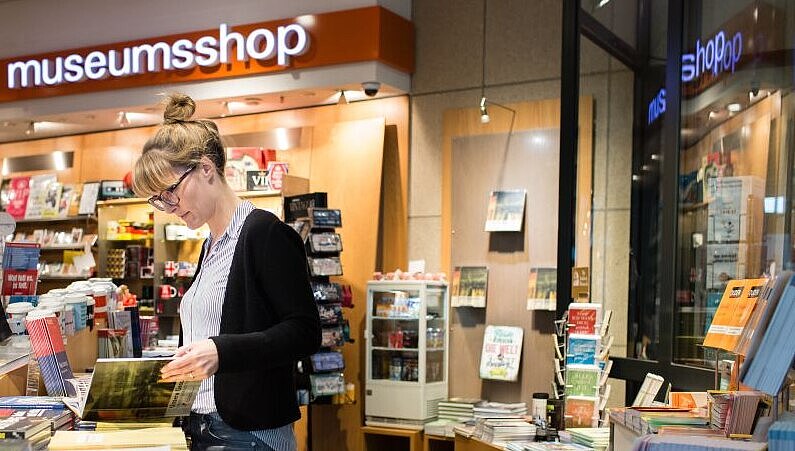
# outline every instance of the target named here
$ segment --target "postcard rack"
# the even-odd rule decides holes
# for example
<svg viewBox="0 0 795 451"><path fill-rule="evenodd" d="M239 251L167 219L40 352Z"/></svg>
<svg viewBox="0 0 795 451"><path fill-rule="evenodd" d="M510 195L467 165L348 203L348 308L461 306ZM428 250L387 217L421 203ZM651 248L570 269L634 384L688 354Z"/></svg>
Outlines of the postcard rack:
<svg viewBox="0 0 795 451"><path fill-rule="evenodd" d="M565 427L599 427L607 421L604 411L611 389L607 382L612 365L608 354L614 338L608 332L612 311L608 310L602 315L602 304L573 302L560 320L555 321L556 332L553 336L555 351L554 362L555 374L552 382L553 398L563 400Z"/></svg>

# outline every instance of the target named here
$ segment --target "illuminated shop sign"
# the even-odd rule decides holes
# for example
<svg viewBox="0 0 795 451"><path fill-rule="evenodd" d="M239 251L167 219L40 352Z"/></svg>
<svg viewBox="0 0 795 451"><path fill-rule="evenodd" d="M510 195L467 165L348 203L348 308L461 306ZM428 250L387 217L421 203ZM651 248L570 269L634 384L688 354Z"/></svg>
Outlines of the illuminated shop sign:
<svg viewBox="0 0 795 451"><path fill-rule="evenodd" d="M717 77L720 73L729 72L734 73L736 65L739 61L743 50L743 38L740 32L735 33L731 39L727 39L726 33L721 30L711 39L704 43L697 39L694 53L682 54L682 82L687 83L697 78L703 74L710 74Z"/></svg>
<svg viewBox="0 0 795 451"><path fill-rule="evenodd" d="M37 86L54 86L66 83L77 83L88 79L94 80L174 70L189 69L197 66L212 67L237 61L242 62L253 60L266 61L275 59L275 63L280 66L289 66L291 57L304 54L309 48L309 35L302 25L292 23L275 29L257 28L245 34L233 31L227 24L220 24L217 34L202 36L196 39L178 39L171 43L163 41L135 45L105 51L93 50L84 55L75 53L61 56L7 62L7 85L9 89L27 88Z"/></svg>
<svg viewBox="0 0 795 451"><path fill-rule="evenodd" d="M662 115L666 110L666 90L662 87L654 98L653 98L648 107L647 124L650 125Z"/></svg>
<svg viewBox="0 0 795 451"><path fill-rule="evenodd" d="M681 79L682 83L689 83L699 79L703 74L714 78L723 73L734 73L737 64L741 58L743 47L743 37L741 32L735 33L731 39L727 39L726 33L722 29L703 44L700 39L696 41L694 53L682 54L682 60ZM666 110L666 90L662 87L648 105L647 116L647 125L652 125Z"/></svg>

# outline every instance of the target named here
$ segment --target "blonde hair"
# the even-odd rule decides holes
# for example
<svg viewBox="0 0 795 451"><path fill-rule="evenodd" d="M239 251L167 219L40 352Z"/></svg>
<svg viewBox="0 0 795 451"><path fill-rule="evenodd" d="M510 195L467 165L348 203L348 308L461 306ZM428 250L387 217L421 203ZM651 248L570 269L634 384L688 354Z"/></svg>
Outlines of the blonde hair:
<svg viewBox="0 0 795 451"><path fill-rule="evenodd" d="M144 145L141 157L136 161L133 173L133 189L138 196L146 197L157 194L168 188L174 181L174 171L179 168L187 168L199 163L202 157L206 157L213 163L218 174L224 181L224 168L226 161L225 151L216 125L213 121L205 119L191 120L196 108L195 100L184 94L173 93L166 96L163 102L165 106L163 123L156 133Z"/></svg>

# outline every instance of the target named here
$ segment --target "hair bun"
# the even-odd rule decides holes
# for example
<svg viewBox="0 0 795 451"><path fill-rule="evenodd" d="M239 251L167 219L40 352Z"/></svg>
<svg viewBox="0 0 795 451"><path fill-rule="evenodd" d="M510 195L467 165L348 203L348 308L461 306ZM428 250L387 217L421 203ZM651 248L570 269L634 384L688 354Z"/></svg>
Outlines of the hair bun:
<svg viewBox="0 0 795 451"><path fill-rule="evenodd" d="M164 115L164 124L170 124L190 119L193 115L196 109L196 105L193 99L185 94L176 93L172 93L167 95L164 101L165 106Z"/></svg>

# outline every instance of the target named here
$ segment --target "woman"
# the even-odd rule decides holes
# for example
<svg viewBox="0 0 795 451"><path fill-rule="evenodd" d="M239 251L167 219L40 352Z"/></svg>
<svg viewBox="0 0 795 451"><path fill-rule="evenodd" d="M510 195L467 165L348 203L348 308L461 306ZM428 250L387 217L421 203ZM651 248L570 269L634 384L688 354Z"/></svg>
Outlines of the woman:
<svg viewBox="0 0 795 451"><path fill-rule="evenodd" d="M299 417L293 373L295 361L314 353L320 345L320 323L310 286L303 243L296 232L269 212L255 208L251 202L239 199L224 178L225 154L216 125L210 120L190 120L195 110L195 101L184 95L174 94L167 97L163 125L145 145L134 170L133 190L156 208L179 217L192 229L208 224L211 235L204 243L192 286L184 295L180 308L182 346L178 350L174 360L163 368L164 380L202 380L200 390L185 428L191 440L191 449L235 449L292 450L296 448L292 425Z"/></svg>

